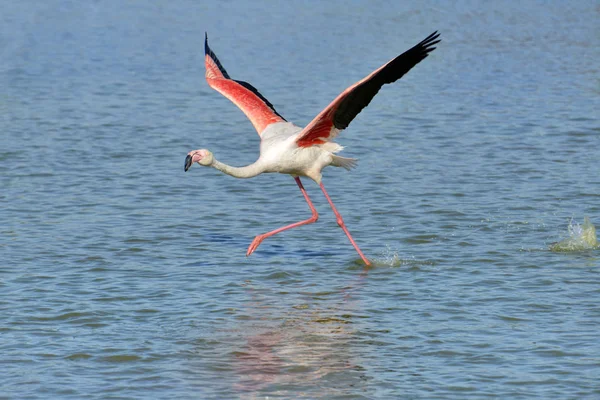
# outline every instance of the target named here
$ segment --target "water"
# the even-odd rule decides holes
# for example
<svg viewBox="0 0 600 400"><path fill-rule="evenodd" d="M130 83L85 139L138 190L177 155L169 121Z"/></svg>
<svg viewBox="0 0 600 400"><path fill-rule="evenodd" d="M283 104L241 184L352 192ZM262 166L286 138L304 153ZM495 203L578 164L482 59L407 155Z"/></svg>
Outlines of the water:
<svg viewBox="0 0 600 400"><path fill-rule="evenodd" d="M600 106L598 5L594 0L555 5L539 2L378 4L371 2L301 4L229 2L210 5L180 0L161 4L108 2L1 2L0 23L0 397L12 399L255 398L512 398L599 398L600 263L598 250L566 253L549 252L549 245L565 238L570 219L600 220ZM183 173L185 154L203 146L229 165L247 165L258 156L258 138L245 116L204 82L203 37L208 30L214 50L233 77L254 83L288 120L305 125L344 88L438 29L444 40L431 56L394 85L386 86L340 137L345 156L360 158L356 170L326 169L324 183L354 236L375 267L366 271L344 235L315 183L304 182L320 214L319 222L267 239L249 259L244 254L254 236L309 216L309 211L292 178L279 174L240 181L197 166Z"/></svg>

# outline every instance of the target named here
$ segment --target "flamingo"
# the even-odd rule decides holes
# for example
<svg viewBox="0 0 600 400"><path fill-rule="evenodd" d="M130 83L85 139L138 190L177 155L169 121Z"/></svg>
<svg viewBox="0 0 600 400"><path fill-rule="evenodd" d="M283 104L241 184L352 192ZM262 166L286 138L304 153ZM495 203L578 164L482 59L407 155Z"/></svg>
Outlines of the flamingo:
<svg viewBox="0 0 600 400"><path fill-rule="evenodd" d="M234 167L218 161L208 149L193 150L186 155L184 171L188 170L194 163L207 167L211 167L237 178L251 178L263 173L271 173L275 172L292 175L309 207L312 214L310 218L256 236L248 248L246 256L251 255L266 238L287 230L316 222L318 218L318 214L299 177L308 177L318 184L335 215L337 223L342 229L367 267L371 264L354 240L322 183L322 169L328 166L340 167L349 170L355 166L357 160L335 155L344 148L333 141L370 102L384 84L392 83L399 79L435 49L434 45L440 42L439 33L435 31L419 43L374 71L363 79L350 86L339 95L304 128L299 127L287 121L275 110L274 106L249 83L232 79L208 44L207 33L205 37L205 76L209 86L222 94L240 108L249 119L260 136L260 155L256 162L244 167Z"/></svg>

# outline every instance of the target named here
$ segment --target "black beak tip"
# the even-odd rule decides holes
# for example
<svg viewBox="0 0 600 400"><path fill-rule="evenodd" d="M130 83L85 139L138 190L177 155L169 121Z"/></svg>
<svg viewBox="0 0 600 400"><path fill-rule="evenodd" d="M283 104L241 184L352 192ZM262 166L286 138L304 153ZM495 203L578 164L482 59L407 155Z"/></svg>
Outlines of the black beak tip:
<svg viewBox="0 0 600 400"><path fill-rule="evenodd" d="M192 157L189 155L187 155L185 160L184 171L185 173L191 167L192 161Z"/></svg>

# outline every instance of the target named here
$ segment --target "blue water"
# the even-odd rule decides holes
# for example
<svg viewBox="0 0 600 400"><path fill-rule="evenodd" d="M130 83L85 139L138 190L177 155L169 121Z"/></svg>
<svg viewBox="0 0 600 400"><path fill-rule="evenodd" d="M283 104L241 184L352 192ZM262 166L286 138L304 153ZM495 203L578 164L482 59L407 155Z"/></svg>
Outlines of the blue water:
<svg viewBox="0 0 600 400"><path fill-rule="evenodd" d="M163 2L0 2L0 398L15 399L168 399L291 398L355 399L600 398L600 251L550 253L549 245L568 236L569 220L600 222L600 9L595 1L550 4L531 1L392 4L385 2ZM324 183L359 245L376 266L366 270L343 234L316 184L303 181L320 214L319 222L269 238L247 259L245 253L254 236L311 216L292 178L271 174L240 181L197 165L183 173L186 152L207 147L223 162L243 166L257 159L259 139L245 116L204 81L203 32L232 77L255 84L285 118L303 126L345 88L438 29L443 35L439 47L400 81L386 86L339 138L346 156L360 159L356 170L325 169Z"/></svg>

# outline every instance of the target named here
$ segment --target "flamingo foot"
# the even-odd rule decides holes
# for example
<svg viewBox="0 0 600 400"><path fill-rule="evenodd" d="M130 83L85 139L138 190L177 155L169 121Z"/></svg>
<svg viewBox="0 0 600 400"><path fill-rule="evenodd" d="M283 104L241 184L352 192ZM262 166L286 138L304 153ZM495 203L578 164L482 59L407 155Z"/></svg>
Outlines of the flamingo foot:
<svg viewBox="0 0 600 400"><path fill-rule="evenodd" d="M259 246L266 237L265 235L257 235L254 239L253 241L248 248L246 255L246 256L250 256Z"/></svg>

